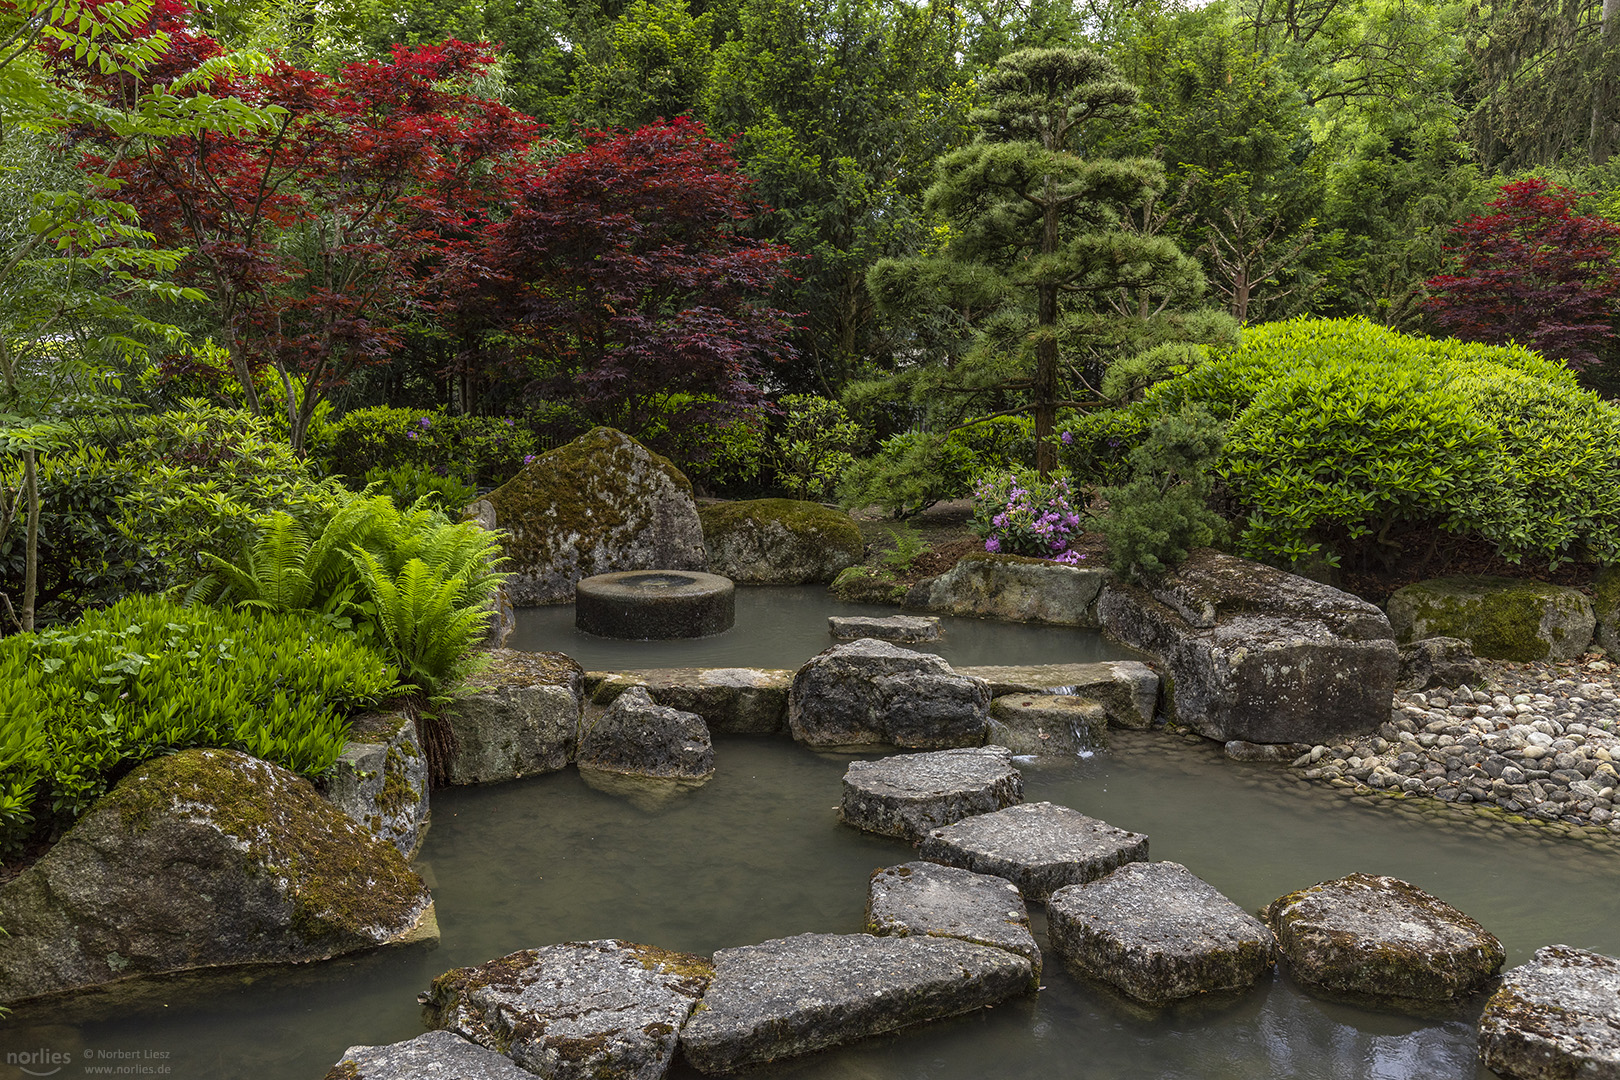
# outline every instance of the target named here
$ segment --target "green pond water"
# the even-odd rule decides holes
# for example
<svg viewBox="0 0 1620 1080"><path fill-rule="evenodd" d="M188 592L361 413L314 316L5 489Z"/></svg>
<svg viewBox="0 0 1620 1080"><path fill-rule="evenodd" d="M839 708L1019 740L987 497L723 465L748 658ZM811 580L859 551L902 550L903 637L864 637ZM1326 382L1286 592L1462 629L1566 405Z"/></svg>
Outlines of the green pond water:
<svg viewBox="0 0 1620 1080"><path fill-rule="evenodd" d="M6 1053L47 1050L69 1062L53 1075L165 1076L203 1080L318 1080L348 1045L396 1042L423 1031L415 998L438 973L527 947L611 936L697 953L803 932L859 932L870 872L912 858L906 843L862 834L837 822L840 780L849 760L770 739L718 741L714 781L653 811L589 788L573 770L498 786L434 793L433 824L418 865L434 891L443 938L438 948L386 952L292 970L165 985L116 1017L72 1017L63 1009L29 1012L0 1027L0 1080L31 1075L4 1063ZM1058 765L1025 764L1026 799L1058 802L1151 836L1151 857L1182 862L1250 911L1293 889L1355 871L1397 875L1428 889L1477 918L1504 941L1511 966L1544 944L1565 943L1620 956L1620 858L1613 852L1456 818L1428 819L1299 784L1278 767L1227 762L1216 747L1152 733L1114 733L1113 747L1091 758ZM771 1072L812 1080L978 1080L997 1078L1459 1080L1489 1077L1475 1066L1474 1024L1481 1001L1453 1020L1422 1022L1316 1001L1277 975L1235 1002L1141 1017L1068 975L1049 952L1042 992L989 1010L788 1063ZM959 662L1051 662L1026 644L1013 657ZM1034 630L1034 639L1085 636ZM92 1074L86 1067L145 1070Z"/></svg>

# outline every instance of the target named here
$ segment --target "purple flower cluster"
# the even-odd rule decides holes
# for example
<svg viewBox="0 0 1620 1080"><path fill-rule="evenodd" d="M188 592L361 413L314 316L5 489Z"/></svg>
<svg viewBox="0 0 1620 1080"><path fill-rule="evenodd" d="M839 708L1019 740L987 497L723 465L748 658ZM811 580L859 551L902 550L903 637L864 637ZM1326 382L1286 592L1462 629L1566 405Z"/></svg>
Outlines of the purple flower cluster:
<svg viewBox="0 0 1620 1080"><path fill-rule="evenodd" d="M1073 565L1086 557L1070 549L1079 532L1079 515L1071 506L1072 493L1067 479L1044 481L1023 470L1014 473L985 475L975 486L975 524L985 539L985 550L1045 558Z"/></svg>

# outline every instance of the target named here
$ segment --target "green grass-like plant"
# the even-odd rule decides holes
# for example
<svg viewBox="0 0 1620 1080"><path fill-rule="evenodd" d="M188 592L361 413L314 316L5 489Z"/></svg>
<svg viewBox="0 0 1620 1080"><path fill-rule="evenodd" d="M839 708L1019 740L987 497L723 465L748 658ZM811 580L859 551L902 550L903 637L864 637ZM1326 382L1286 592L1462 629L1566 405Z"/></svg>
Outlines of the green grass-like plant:
<svg viewBox="0 0 1620 1080"><path fill-rule="evenodd" d="M62 628L0 639L0 857L9 857L30 835L50 833L71 823L130 765L160 754L196 747L232 747L313 778L329 770L346 741L350 714L384 700L398 680L383 656L349 634L306 614L188 607L166 598L136 595Z"/></svg>

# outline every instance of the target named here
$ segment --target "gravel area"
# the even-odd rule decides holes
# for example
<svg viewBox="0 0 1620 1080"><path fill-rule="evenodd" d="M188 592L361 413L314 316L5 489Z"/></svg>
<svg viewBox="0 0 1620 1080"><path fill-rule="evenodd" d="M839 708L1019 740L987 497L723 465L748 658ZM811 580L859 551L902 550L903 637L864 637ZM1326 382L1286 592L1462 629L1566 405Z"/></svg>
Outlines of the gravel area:
<svg viewBox="0 0 1620 1080"><path fill-rule="evenodd" d="M1577 660L1557 663L1512 663L1482 661L1482 686L1397 693L1391 718L1373 734L1342 743L1313 746L1290 766L1305 779L1401 798L1434 799L1512 821L1556 825L1595 836L1620 837L1616 803L1620 801L1620 666L1596 652Z"/></svg>

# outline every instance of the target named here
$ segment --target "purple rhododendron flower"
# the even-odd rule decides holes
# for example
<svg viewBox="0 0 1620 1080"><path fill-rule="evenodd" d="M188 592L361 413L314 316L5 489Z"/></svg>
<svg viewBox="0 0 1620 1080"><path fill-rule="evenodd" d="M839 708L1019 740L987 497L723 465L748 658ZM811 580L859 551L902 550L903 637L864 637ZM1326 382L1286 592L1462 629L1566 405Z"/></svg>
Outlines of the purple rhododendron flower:
<svg viewBox="0 0 1620 1080"><path fill-rule="evenodd" d="M985 551L992 553L996 553L1000 552L1001 548L1000 542L996 537L992 536L985 541Z"/></svg>
<svg viewBox="0 0 1620 1080"><path fill-rule="evenodd" d="M1061 432L1060 440L1063 445L1067 446L1072 445L1073 441L1072 433L1068 431Z"/></svg>

